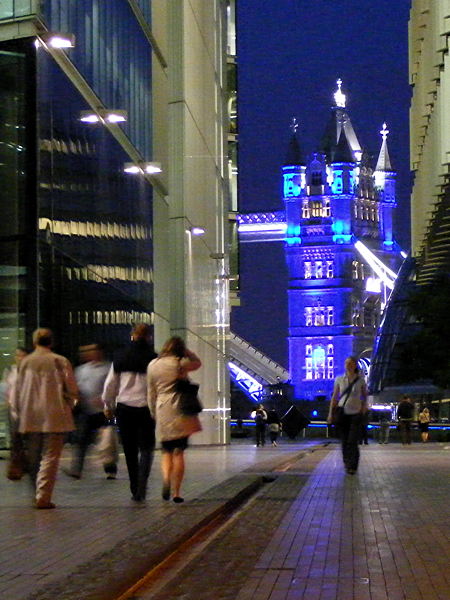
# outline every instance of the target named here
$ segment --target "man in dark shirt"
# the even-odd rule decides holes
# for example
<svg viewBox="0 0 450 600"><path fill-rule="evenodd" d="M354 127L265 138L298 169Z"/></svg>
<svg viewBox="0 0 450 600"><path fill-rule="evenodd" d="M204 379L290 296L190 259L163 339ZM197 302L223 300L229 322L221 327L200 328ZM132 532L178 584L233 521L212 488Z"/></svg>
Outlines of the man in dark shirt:
<svg viewBox="0 0 450 600"><path fill-rule="evenodd" d="M403 446L404 445L411 444L411 425L413 418L414 409L414 405L411 400L410 396L404 395L402 401L398 404L397 414L401 436Z"/></svg>

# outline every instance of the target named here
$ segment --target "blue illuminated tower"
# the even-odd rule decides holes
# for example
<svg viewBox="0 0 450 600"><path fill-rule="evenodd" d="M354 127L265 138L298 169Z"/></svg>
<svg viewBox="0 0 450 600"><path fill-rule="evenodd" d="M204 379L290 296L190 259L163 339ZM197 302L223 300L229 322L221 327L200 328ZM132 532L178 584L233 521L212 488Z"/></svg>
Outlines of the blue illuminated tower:
<svg viewBox="0 0 450 600"><path fill-rule="evenodd" d="M384 124L382 131L382 144L375 170L371 165L370 157L360 145L346 108L346 99L338 79L338 88L334 96L335 100L320 148L306 162L303 158L297 136L297 123L293 123L287 158L282 169L286 226L285 251L289 274L288 300L289 314L289 370L296 398L311 399L331 395L335 376L342 371L345 357L351 355L359 357L369 356L382 308L386 299L380 286L380 275L363 259L355 248L355 241L359 240L385 264L390 265L396 260L393 253L392 211L396 204L395 181L396 175L392 168L387 147L387 130Z"/></svg>

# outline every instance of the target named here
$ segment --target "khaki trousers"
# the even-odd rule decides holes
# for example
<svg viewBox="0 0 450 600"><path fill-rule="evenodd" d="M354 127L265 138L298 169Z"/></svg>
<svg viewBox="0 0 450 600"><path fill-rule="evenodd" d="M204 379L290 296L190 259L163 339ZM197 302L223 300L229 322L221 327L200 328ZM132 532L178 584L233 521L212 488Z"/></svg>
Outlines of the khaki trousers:
<svg viewBox="0 0 450 600"><path fill-rule="evenodd" d="M55 483L61 454L63 449L65 433L26 433L25 438L30 474L35 490L35 498L36 502L46 503L50 502Z"/></svg>

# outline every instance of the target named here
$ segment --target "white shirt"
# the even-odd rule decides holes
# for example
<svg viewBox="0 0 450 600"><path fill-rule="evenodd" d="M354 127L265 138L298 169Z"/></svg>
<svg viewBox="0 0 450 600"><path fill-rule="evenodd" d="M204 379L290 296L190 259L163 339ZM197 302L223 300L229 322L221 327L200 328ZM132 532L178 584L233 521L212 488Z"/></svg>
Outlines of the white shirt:
<svg viewBox="0 0 450 600"><path fill-rule="evenodd" d="M349 395L345 394L341 397L342 395L350 384L350 382L347 375L338 376L335 381L334 390L338 389L338 395L339 399L338 403L339 407L344 405L344 414L356 414L360 412L363 404L366 400L367 395L366 384L363 376L360 373L358 380L355 382Z"/></svg>
<svg viewBox="0 0 450 600"><path fill-rule="evenodd" d="M142 407L147 406L147 390L146 373L126 372L115 373L113 365L111 367L104 385L102 397L106 409L114 410L116 403L119 403L134 407Z"/></svg>

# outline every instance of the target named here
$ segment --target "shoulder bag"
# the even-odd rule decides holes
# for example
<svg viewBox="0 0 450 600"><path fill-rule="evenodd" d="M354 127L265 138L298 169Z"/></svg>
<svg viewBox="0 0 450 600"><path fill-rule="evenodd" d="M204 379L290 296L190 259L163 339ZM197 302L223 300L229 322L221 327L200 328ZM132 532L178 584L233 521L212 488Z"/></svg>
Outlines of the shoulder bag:
<svg viewBox="0 0 450 600"><path fill-rule="evenodd" d="M187 377L177 378L176 385L176 392L180 395L179 402L179 409L182 414L186 416L194 416L200 413L203 409L203 407L198 396L199 384L193 383Z"/></svg>

